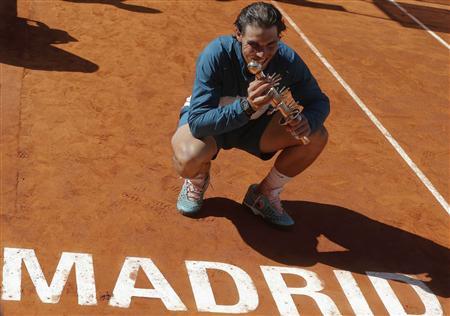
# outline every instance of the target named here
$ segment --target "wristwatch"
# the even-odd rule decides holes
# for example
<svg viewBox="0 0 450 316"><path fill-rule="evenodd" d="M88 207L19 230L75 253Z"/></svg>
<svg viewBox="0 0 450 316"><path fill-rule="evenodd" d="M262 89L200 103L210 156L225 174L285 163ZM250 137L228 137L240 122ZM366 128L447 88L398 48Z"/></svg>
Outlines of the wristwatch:
<svg viewBox="0 0 450 316"><path fill-rule="evenodd" d="M251 106L247 99L247 98L242 97L240 101L240 104L243 110L248 116L249 118L256 112Z"/></svg>

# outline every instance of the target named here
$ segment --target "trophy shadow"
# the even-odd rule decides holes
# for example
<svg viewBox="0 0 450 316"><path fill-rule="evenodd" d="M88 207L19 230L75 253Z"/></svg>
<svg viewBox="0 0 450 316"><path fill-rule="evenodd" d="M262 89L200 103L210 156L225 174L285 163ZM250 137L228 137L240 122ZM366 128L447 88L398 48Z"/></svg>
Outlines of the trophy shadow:
<svg viewBox="0 0 450 316"><path fill-rule="evenodd" d="M435 295L448 298L450 294L450 250L430 240L392 226L376 221L349 209L338 206L304 201L284 201L283 205L288 209L296 223L290 230L280 230L268 225L259 217L255 217L248 208L234 201L224 198L211 198L205 200L202 210L195 218L218 217L224 217L230 220L236 227L244 242L264 256L282 264L306 267L321 263L336 268L364 275L368 271L375 272L396 273L416 275L425 275L427 280L423 281ZM322 252L317 249L318 239L321 235L344 249L339 251Z"/></svg>

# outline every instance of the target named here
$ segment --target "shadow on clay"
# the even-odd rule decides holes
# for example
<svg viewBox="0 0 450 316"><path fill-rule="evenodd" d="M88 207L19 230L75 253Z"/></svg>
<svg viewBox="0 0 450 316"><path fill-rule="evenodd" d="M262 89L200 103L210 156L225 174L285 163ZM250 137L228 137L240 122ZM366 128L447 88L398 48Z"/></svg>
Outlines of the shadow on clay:
<svg viewBox="0 0 450 316"><path fill-rule="evenodd" d="M330 4L305 0L277 0L277 2L282 2L286 3L291 4L307 7L319 9L342 11L346 12L346 10L343 6L334 4ZM233 1L235 0L215 0L219 2L224 2Z"/></svg>
<svg viewBox="0 0 450 316"><path fill-rule="evenodd" d="M277 2L283 3L316 9L330 10L337 11L347 14L353 14L361 16L366 16L372 18L384 20L392 20L398 23L404 27L413 28L423 30L422 27L415 22L392 3L385 0L361 0L363 1L372 3L387 16L386 18L367 14L360 12L347 10L344 6L334 4L305 0L277 0ZM438 32L450 33L450 23L448 23L450 16L450 11L445 9L410 3L406 3L397 1L401 6L427 26L430 30ZM433 2L441 4L445 4L438 1L422 1L425 2ZM215 0L222 2L235 1L233 0Z"/></svg>
<svg viewBox="0 0 450 316"><path fill-rule="evenodd" d="M99 69L98 65L88 60L52 45L61 44L78 41L65 31L57 29L53 29L41 22L19 17L12 15L4 16L0 15L0 63L37 70L78 72L91 73Z"/></svg>
<svg viewBox="0 0 450 316"><path fill-rule="evenodd" d="M441 8L425 6L409 3L405 3L397 1L403 8L433 31L438 32L450 33L450 23L448 23L450 16L450 11ZM423 28L421 27L392 3L388 1L380 0L372 0L375 6L387 15L391 19L405 27L421 29Z"/></svg>
<svg viewBox="0 0 450 316"><path fill-rule="evenodd" d="M254 249L266 257L283 264L307 267L320 263L336 268L362 274L368 271L397 273L417 275L424 274L429 278L424 283L430 288L433 293L442 297L450 297L450 250L434 242L395 227L378 222L356 212L339 206L300 201L286 201L282 203L288 209L296 223L293 228L287 231L278 230L264 223L260 217L256 218L249 209L234 201L224 198L211 198L206 200L202 209L197 218L212 217L224 217L230 220L236 227L243 240ZM321 252L317 250L318 238L321 235L344 249L340 251ZM227 237L221 236L218 230L218 239Z"/></svg>
<svg viewBox="0 0 450 316"><path fill-rule="evenodd" d="M161 13L161 11L159 10L147 7L130 4L124 2L124 0L65 0L63 1L69 2L87 4L87 3L94 4L102 4L111 5L116 7L119 9L121 9L133 12L140 13L149 13L153 14L157 13Z"/></svg>

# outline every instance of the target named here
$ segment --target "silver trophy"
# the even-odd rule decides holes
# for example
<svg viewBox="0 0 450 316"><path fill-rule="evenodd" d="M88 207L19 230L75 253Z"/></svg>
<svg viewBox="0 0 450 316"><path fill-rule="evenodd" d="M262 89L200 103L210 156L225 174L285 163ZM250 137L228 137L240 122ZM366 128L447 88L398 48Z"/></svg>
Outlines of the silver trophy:
<svg viewBox="0 0 450 316"><path fill-rule="evenodd" d="M288 125L291 121L296 120L301 120L302 116L300 115L301 111L298 104L292 97L288 88L284 88L279 91L273 86L268 92L272 97L272 102L273 111L279 111L283 117L281 118L279 123L282 125ZM257 79L260 80L269 79L262 70L262 65L255 61L251 61L247 66L250 73L254 74ZM299 140L305 145L311 142L307 136L300 136L293 134L294 137Z"/></svg>

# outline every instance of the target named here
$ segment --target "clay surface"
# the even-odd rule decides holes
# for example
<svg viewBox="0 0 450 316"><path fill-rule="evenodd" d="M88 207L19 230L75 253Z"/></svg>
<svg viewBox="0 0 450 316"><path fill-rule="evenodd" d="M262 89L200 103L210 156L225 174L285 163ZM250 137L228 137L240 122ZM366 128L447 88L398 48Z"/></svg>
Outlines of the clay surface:
<svg viewBox="0 0 450 316"><path fill-rule="evenodd" d="M116 309L107 304L126 256L152 258L189 310L181 314L198 314L184 260L216 261L235 265L248 272L259 292L259 305L253 315L276 315L278 310L261 272L260 265L300 267L317 273L324 283L323 293L332 298L344 316L354 313L332 270L351 271L375 315L388 313L364 272L375 271L409 274L423 281L438 298L445 314L450 313L449 262L449 215L290 25L282 39L302 56L331 100L333 110L326 124L330 134L329 145L315 164L287 185L282 197L297 225L289 232L275 230L250 213L240 204L249 184L262 180L274 161L263 162L239 150L221 151L212 168L212 181L202 213L196 218L179 216L174 205L182 182L172 168L170 139L176 127L180 107L191 92L196 57L206 44L219 35L233 33L233 20L247 1L116 1L112 0L8 1L16 12L9 19L9 33L2 35L1 54L1 241L1 247L34 248L47 280L51 280L62 251L93 254L98 304L90 307L77 305L75 274L70 275L59 304L42 304L25 272L22 281L22 301L1 301L1 315L170 315L159 299L134 298L129 309ZM389 131L446 200L450 201L449 102L448 50L387 1L284 1L277 1ZM404 7L449 43L449 8L444 1L404 1ZM236 304L236 289L228 277L219 273L210 275L218 304ZM408 313L423 314L423 305L407 284L390 282ZM308 297L294 297L301 315L317 315L321 311ZM137 286L152 288L142 273L138 275ZM293 286L301 286L301 280L285 278Z"/></svg>

